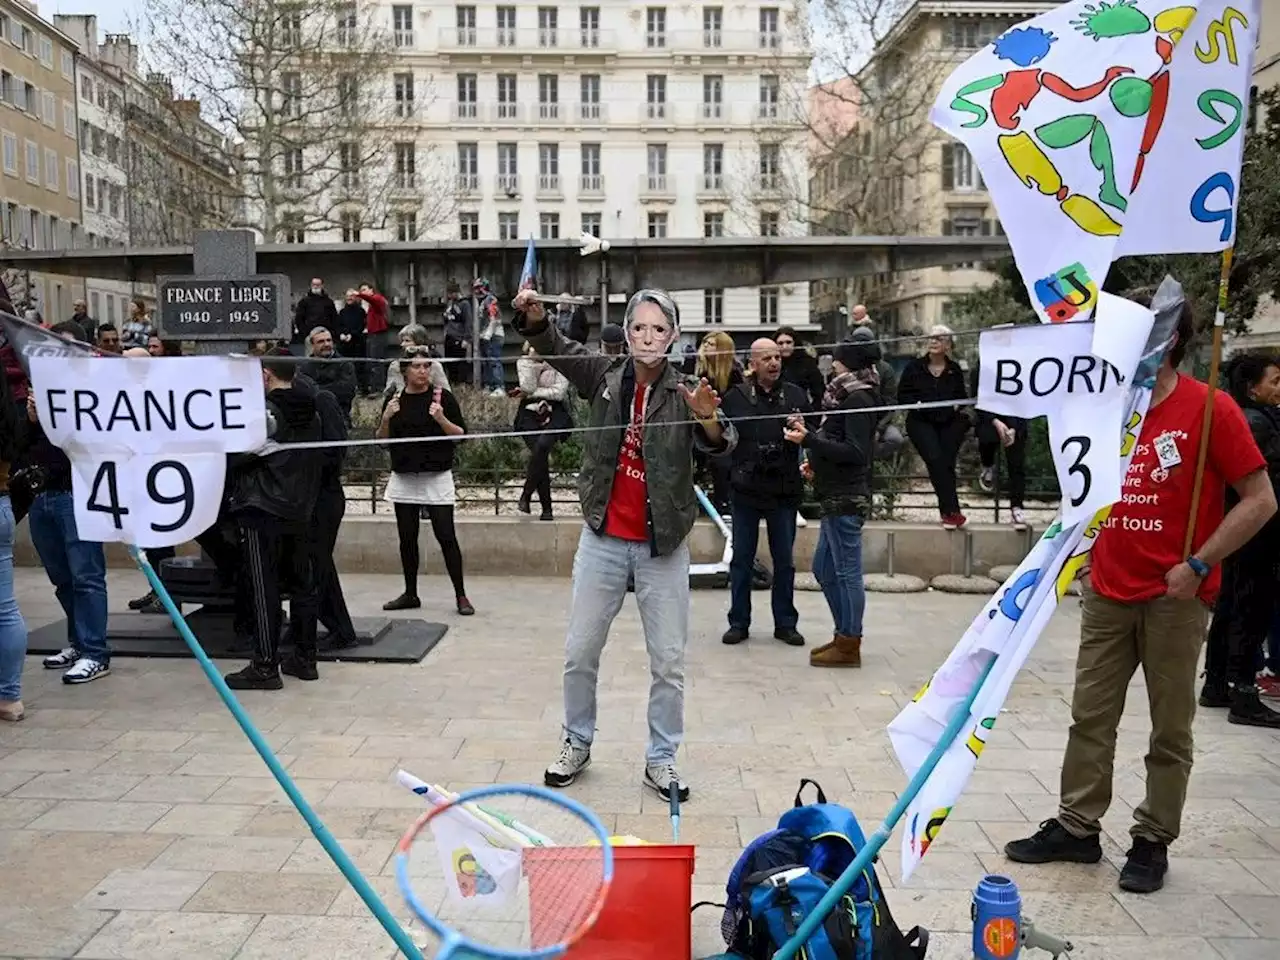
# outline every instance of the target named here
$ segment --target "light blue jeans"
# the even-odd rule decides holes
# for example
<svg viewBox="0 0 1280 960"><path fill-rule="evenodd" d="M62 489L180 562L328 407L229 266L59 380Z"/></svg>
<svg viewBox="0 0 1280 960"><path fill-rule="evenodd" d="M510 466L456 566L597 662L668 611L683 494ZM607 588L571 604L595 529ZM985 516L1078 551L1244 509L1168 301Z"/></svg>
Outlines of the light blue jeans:
<svg viewBox="0 0 1280 960"><path fill-rule="evenodd" d="M865 600L861 546L862 518L854 515L823 516L812 566L813 573L821 588L833 617L835 632L841 636L862 637Z"/></svg>
<svg viewBox="0 0 1280 960"><path fill-rule="evenodd" d="M673 761L682 740L684 725L684 666L689 616L689 550L686 542L669 556L653 557L648 542L632 542L597 534L584 525L574 562L572 599L567 637L563 686L566 736L577 745L590 747L596 729L599 662L611 625L623 605L629 576L634 577L636 598L649 655L651 676L648 710L649 741L646 758L648 764Z"/></svg>
<svg viewBox="0 0 1280 960"><path fill-rule="evenodd" d="M480 345L484 360L481 365L483 385L487 390L505 389L505 375L502 361L505 338L504 334L500 334L491 338L481 340Z"/></svg>
<svg viewBox="0 0 1280 960"><path fill-rule="evenodd" d="M18 701L21 697L21 678L27 647L27 627L16 600L14 582L14 544L16 525L10 499L7 495L0 495L0 701Z"/></svg>

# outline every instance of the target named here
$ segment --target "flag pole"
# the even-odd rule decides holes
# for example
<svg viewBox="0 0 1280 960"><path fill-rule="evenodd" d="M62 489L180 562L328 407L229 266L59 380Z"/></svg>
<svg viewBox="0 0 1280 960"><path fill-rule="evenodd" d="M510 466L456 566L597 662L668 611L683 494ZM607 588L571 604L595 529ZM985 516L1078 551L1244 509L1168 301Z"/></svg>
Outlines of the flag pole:
<svg viewBox="0 0 1280 960"><path fill-rule="evenodd" d="M1206 464L1214 409L1214 398L1219 377L1229 280L1233 258L1233 246L1223 251L1217 305L1214 321L1210 369L1195 469L1190 511L1184 543L1183 558L1191 556L1197 521L1198 507Z"/></svg>

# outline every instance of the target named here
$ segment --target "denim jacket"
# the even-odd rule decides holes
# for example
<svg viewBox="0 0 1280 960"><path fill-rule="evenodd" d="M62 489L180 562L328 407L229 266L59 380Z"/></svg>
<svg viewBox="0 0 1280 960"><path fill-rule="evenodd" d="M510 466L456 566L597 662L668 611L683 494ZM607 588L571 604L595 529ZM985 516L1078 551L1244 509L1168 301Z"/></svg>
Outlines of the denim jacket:
<svg viewBox="0 0 1280 960"><path fill-rule="evenodd" d="M634 365L629 357L600 355L561 334L554 323L541 322L534 328L524 315L516 315L513 326L553 368L559 370L588 402L590 428L611 427L615 429L591 429L583 434L583 455L579 478L579 495L585 522L597 534L602 533L624 434L630 419L635 382ZM692 389L698 381L682 374L668 362L655 384L646 411L643 445L649 505L649 531L652 556L667 556L676 550L690 534L699 509L694 489L693 450L715 457L730 455L737 442L737 431L719 410L716 416L723 430L719 445L713 445L694 419L677 386L682 382Z"/></svg>

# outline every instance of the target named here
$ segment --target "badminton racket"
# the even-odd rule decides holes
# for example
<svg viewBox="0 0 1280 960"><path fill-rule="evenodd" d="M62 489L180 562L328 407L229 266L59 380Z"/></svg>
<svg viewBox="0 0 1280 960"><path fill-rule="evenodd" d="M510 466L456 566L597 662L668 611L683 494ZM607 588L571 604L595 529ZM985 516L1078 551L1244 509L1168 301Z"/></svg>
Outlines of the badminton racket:
<svg viewBox="0 0 1280 960"><path fill-rule="evenodd" d="M587 807L538 786L500 785L467 791L436 804L417 819L401 839L396 852L396 880L409 907L435 938L436 959L550 960L562 956L592 928L605 904L613 874L613 854L605 827ZM541 846L506 829L495 829L494 820L521 824L546 844Z"/></svg>

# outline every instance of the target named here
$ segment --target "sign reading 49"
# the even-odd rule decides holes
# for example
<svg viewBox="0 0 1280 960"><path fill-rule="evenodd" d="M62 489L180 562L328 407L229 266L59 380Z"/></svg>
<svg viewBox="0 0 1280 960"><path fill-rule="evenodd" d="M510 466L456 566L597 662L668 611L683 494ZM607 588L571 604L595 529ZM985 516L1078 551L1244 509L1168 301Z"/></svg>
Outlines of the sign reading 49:
<svg viewBox="0 0 1280 960"><path fill-rule="evenodd" d="M73 460L73 495L77 527L80 538L87 541L124 541L146 548L174 546L191 540L216 522L225 480L225 454L219 453L173 455L106 455L83 460Z"/></svg>

